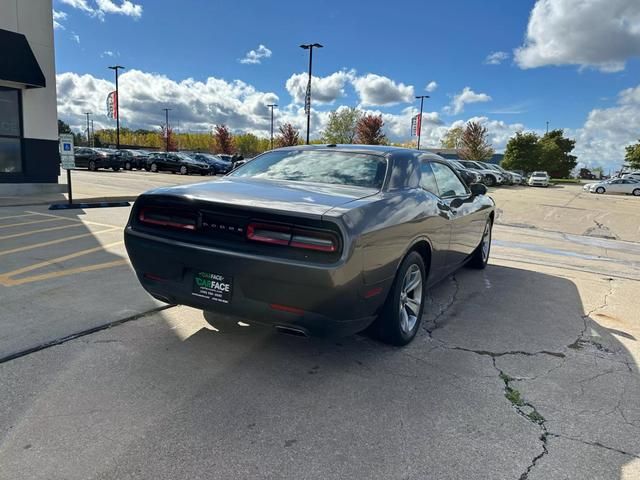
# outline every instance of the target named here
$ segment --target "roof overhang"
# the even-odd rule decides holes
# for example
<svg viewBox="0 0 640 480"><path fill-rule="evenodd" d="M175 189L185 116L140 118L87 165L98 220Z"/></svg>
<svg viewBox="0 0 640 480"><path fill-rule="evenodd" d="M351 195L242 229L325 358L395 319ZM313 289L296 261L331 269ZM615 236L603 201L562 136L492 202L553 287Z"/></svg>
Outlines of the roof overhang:
<svg viewBox="0 0 640 480"><path fill-rule="evenodd" d="M0 45L2 45L2 52L0 55L0 82L4 81L22 85L28 88L35 88L46 87L46 82L45 77L25 36L22 34L6 30L0 29Z"/></svg>

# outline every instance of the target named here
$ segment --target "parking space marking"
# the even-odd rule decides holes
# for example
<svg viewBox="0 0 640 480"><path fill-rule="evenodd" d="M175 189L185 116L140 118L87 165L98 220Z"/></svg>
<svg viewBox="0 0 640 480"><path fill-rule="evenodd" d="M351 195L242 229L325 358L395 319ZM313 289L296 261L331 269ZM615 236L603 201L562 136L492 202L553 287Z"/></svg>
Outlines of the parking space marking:
<svg viewBox="0 0 640 480"><path fill-rule="evenodd" d="M110 268L128 264L128 261L124 259L120 259L109 262L73 268L58 272L52 272L23 278L15 280L13 279L0 277L0 284L8 287L22 285L22 284L45 280L53 278L59 278L65 276L86 272Z"/></svg>
<svg viewBox="0 0 640 480"><path fill-rule="evenodd" d="M85 237L94 236L103 233L111 232L119 229L114 227L99 231L76 235L71 236L58 239L25 246L11 249L3 251L0 251L0 256L24 251L56 244Z"/></svg>
<svg viewBox="0 0 640 480"><path fill-rule="evenodd" d="M19 218L37 215L36 213L29 213L25 214L13 215L8 216L0 217L0 220L3 220L15 218Z"/></svg>
<svg viewBox="0 0 640 480"><path fill-rule="evenodd" d="M53 227L34 230L26 232L23 232L15 234L0 236L0 240L4 240L8 239L21 237L29 235L43 232L47 232L70 228L75 228L84 226L84 224L80 223L78 224L66 225Z"/></svg>
<svg viewBox="0 0 640 480"><path fill-rule="evenodd" d="M47 219L35 220L26 222L10 224L6 225L0 225L0 228L6 228L13 227L30 225L35 224L45 223L50 222L57 221L60 219L54 218L45 218Z"/></svg>
<svg viewBox="0 0 640 480"><path fill-rule="evenodd" d="M46 213L38 212L27 211L27 213L49 217L53 217L61 219L65 219L74 222L78 222L84 224L116 228L125 228L122 226L113 225L101 223L88 220L78 219L74 218L70 218L58 215L50 214Z"/></svg>

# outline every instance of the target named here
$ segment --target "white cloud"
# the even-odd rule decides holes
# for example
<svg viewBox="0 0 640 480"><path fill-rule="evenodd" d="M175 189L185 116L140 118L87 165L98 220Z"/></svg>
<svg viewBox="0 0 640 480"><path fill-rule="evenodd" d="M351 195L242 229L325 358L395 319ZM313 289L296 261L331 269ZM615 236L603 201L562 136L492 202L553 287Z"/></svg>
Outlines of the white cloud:
<svg viewBox="0 0 640 480"><path fill-rule="evenodd" d="M353 78L352 82L354 87L360 98L360 102L361 106L388 106L400 103L408 103L413 101L414 97L414 87L406 85L402 83L398 83L387 77L369 73L363 76Z"/></svg>
<svg viewBox="0 0 640 480"><path fill-rule="evenodd" d="M108 56L108 57L112 57L116 54L114 52L109 50L105 50L102 54L101 56L103 57Z"/></svg>
<svg viewBox="0 0 640 480"><path fill-rule="evenodd" d="M58 29L63 30L65 29L61 22L67 19L67 14L64 12L53 9L52 14L53 12L53 21L54 29Z"/></svg>
<svg viewBox="0 0 640 480"><path fill-rule="evenodd" d="M312 81L312 101L322 104L327 104L332 103L345 95L345 85L353 78L354 72L339 71L325 77L319 77L313 76ZM298 73L291 76L286 82L286 88L295 103L304 104L305 95L308 81L308 74L304 73Z"/></svg>
<svg viewBox="0 0 640 480"><path fill-rule="evenodd" d="M431 81L426 85L425 90L428 92L434 92L438 87L438 83L435 81Z"/></svg>
<svg viewBox="0 0 640 480"><path fill-rule="evenodd" d="M456 115L463 112L466 104L492 101L490 96L484 93L476 93L468 87L464 87L463 91L455 95L454 96L449 106L444 107L444 113Z"/></svg>
<svg viewBox="0 0 640 480"><path fill-rule="evenodd" d="M141 4L135 4L129 0L122 0L119 4L111 0L94 0L95 4L95 8L86 0L58 0L62 3L104 20L105 14L118 14L128 16L135 18L140 18L142 14L143 8Z"/></svg>
<svg viewBox="0 0 640 480"><path fill-rule="evenodd" d="M272 51L264 45L260 44L256 50L251 50L246 53L245 57L239 60L240 63L245 64L260 64L263 58L270 58L272 55Z"/></svg>
<svg viewBox="0 0 640 480"><path fill-rule="evenodd" d="M626 60L632 57L640 56L640 0L537 0L529 19L524 45L514 51L515 62L523 69L552 65L577 65L581 67L593 67L605 72L616 72L624 69Z"/></svg>
<svg viewBox="0 0 640 480"><path fill-rule="evenodd" d="M501 51L497 51L489 54L485 59L484 63L488 65L498 65L509 58L509 54L507 52Z"/></svg>
<svg viewBox="0 0 640 480"><path fill-rule="evenodd" d="M71 35L71 37L76 43L80 44L80 36L74 33L74 34Z"/></svg>

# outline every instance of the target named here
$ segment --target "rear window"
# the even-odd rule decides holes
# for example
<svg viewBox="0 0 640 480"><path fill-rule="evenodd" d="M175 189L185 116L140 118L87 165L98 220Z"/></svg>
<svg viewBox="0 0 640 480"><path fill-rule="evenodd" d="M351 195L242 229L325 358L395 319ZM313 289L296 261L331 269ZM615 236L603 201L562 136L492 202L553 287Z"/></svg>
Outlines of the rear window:
<svg viewBox="0 0 640 480"><path fill-rule="evenodd" d="M381 189L386 173L387 163L386 159L374 155L335 151L316 151L312 150L292 151L287 150L270 152L262 155L238 168L231 176L318 183L323 184L334 184Z"/></svg>

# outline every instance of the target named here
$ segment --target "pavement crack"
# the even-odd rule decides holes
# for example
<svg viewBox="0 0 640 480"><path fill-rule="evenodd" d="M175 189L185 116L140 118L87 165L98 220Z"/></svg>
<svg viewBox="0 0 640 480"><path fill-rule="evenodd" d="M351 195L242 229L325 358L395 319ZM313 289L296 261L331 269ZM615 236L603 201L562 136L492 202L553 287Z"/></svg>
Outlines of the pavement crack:
<svg viewBox="0 0 640 480"><path fill-rule="evenodd" d="M433 325L425 327L426 332L428 333L429 337L433 337L432 336L433 331L439 328L438 321L442 316L446 314L455 303L460 289L460 285L454 273L450 278L454 286L454 291L446 305L440 307L440 309L432 321L428 322Z"/></svg>
<svg viewBox="0 0 640 480"><path fill-rule="evenodd" d="M452 346L450 349L475 353L479 355L488 356L495 359L503 356L512 355L534 356L541 355L546 355L558 358L564 358L567 356L563 353L544 350L533 352L524 351L518 350L507 351L501 352L494 352L486 350L469 349L464 347Z"/></svg>
<svg viewBox="0 0 640 480"><path fill-rule="evenodd" d="M578 442L587 445L600 448L618 453L624 455L637 459L640 459L640 455L620 449L613 447L605 445L599 442L593 442L574 437L567 436L551 432L547 432L547 436L550 437L563 439Z"/></svg>

